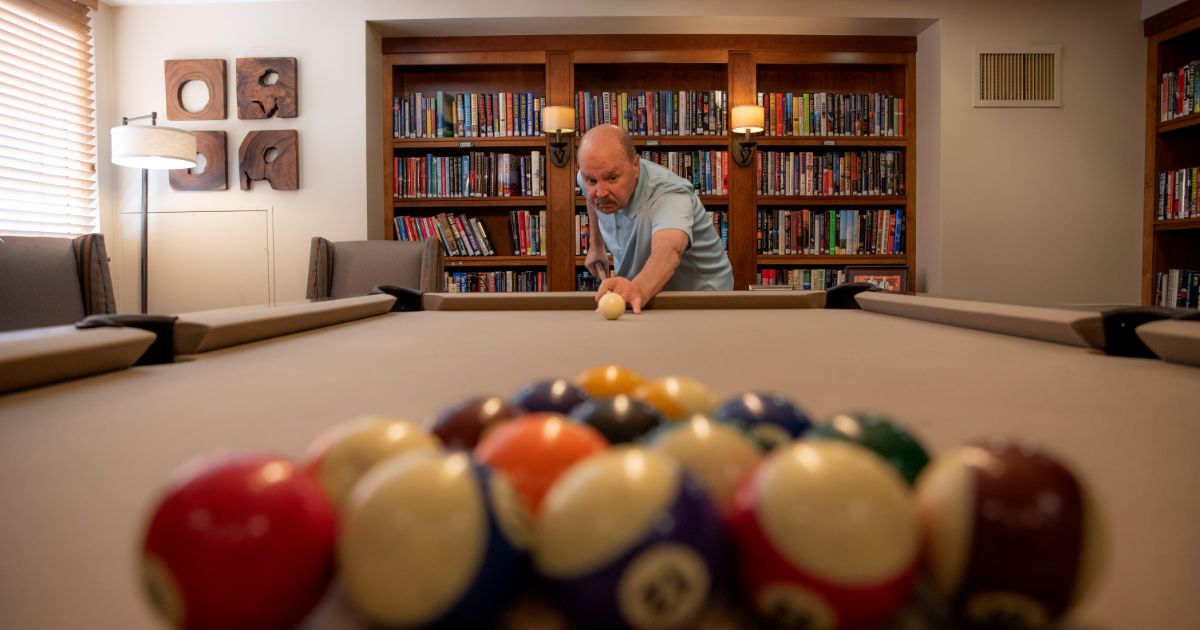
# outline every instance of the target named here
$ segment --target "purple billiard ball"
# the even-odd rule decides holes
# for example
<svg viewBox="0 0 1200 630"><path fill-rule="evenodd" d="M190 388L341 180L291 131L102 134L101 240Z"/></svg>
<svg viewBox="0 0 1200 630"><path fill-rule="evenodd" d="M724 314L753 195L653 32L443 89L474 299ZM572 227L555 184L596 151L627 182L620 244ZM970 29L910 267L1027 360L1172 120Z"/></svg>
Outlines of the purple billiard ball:
<svg viewBox="0 0 1200 630"><path fill-rule="evenodd" d="M587 392L567 379L560 378L537 381L524 386L514 394L510 402L530 412L548 412L566 415L575 407L589 398Z"/></svg>
<svg viewBox="0 0 1200 630"><path fill-rule="evenodd" d="M727 551L725 534L716 510L702 488L668 455L637 448L623 447L591 457L575 466L556 482L543 503L534 538L534 563L556 602L572 620L574 627L614 629L629 628L691 628L701 618L717 586Z"/></svg>
<svg viewBox="0 0 1200 630"><path fill-rule="evenodd" d="M713 414L714 418L740 424L765 451L770 451L782 444L800 437L813 425L808 415L789 399L778 394L758 392L746 392L727 399Z"/></svg>

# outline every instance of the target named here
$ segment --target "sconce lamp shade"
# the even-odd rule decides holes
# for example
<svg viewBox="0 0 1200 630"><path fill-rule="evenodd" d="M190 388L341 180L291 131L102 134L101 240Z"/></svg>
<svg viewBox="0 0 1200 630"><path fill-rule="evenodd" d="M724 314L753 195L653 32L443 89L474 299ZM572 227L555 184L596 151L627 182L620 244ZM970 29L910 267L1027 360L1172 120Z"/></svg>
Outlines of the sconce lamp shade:
<svg viewBox="0 0 1200 630"><path fill-rule="evenodd" d="M566 133L570 133L575 131L575 111L573 107L559 106L547 106L542 109L542 128L544 132L549 133L557 132Z"/></svg>
<svg viewBox="0 0 1200 630"><path fill-rule="evenodd" d="M733 108L731 112L731 130L735 133L759 133L764 131L764 107L756 105L740 105Z"/></svg>
<svg viewBox="0 0 1200 630"><path fill-rule="evenodd" d="M112 162L121 166L150 169L176 169L196 167L196 137L194 133L180 129L167 127L139 125L124 125L111 128L112 152Z"/></svg>

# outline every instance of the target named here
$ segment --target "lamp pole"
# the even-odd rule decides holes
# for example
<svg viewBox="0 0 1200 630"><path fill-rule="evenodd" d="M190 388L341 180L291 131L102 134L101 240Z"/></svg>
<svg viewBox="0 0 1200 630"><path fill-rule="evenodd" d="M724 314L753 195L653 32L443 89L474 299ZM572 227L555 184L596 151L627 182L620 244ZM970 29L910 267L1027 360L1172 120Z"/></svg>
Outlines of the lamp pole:
<svg viewBox="0 0 1200 630"><path fill-rule="evenodd" d="M148 313L148 169L141 167L141 232L140 255L140 309L143 314ZM149 118L152 126L156 126L157 112L151 112L150 114L134 117L122 117L122 126L128 125L129 122Z"/></svg>

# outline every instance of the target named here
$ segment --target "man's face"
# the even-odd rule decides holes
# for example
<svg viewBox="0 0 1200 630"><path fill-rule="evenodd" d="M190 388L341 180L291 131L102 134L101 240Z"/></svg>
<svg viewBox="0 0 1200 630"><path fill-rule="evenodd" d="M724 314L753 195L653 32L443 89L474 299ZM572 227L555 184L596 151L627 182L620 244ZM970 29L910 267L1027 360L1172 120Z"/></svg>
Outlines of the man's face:
<svg viewBox="0 0 1200 630"><path fill-rule="evenodd" d="M579 169L588 203L599 212L611 214L627 206L635 190L639 171L638 159L636 156L631 160L618 145L595 146L581 152L579 158Z"/></svg>

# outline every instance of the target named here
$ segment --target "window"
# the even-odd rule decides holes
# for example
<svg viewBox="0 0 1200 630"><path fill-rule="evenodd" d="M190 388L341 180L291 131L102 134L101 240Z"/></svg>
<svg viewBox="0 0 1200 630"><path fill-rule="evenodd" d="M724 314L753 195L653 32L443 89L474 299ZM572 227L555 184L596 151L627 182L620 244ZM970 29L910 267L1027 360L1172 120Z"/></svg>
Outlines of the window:
<svg viewBox="0 0 1200 630"><path fill-rule="evenodd" d="M96 165L93 39L91 33L91 12L97 5L95 0L82 3L70 0L0 0L0 234L52 235L71 236L97 231Z"/></svg>

